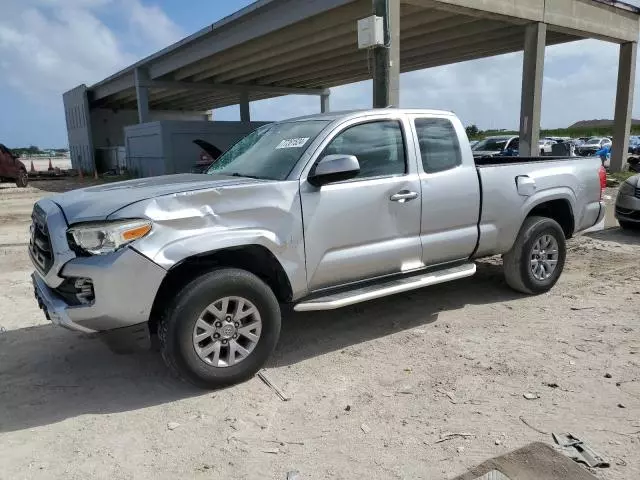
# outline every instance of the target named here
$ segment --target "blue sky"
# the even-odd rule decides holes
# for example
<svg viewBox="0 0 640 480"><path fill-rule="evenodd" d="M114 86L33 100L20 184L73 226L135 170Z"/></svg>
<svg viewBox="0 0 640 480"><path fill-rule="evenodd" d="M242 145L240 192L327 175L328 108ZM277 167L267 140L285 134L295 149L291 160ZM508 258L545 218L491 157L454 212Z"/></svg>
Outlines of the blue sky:
<svg viewBox="0 0 640 480"><path fill-rule="evenodd" d="M81 83L92 84L141 58L250 4L251 0L42 0L2 0L2 14L0 18L0 103L3 113L0 117L0 142L12 147L34 144L43 147L65 146L67 142L62 100L63 92ZM475 123L482 128L515 128L518 124L520 99L521 53L502 56L405 74L401 76L401 106L439 108L456 111L465 124ZM581 119L612 118L617 68L617 45L588 40L548 48L546 54L542 119L542 127L562 127ZM319 100L314 97L293 96L251 103L251 113L254 120L271 120L318 112ZM363 82L332 89L332 109L365 108L371 106L371 82ZM214 118L234 120L239 118L238 108L233 106L214 111ZM635 112L640 115L640 89L636 88Z"/></svg>

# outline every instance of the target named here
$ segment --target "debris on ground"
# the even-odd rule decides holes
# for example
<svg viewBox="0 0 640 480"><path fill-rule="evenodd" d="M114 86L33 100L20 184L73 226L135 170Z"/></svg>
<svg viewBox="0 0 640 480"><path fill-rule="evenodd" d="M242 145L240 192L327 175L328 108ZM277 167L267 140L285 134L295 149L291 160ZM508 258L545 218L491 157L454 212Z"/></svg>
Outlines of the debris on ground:
<svg viewBox="0 0 640 480"><path fill-rule="evenodd" d="M448 434L441 435L440 439L436 440L434 444L440 443L457 438L468 438L475 437L476 435L472 433L446 433Z"/></svg>
<svg viewBox="0 0 640 480"><path fill-rule="evenodd" d="M526 420L523 416L519 416L520 421L530 428L539 433L546 435L550 434L549 433L534 426Z"/></svg>
<svg viewBox="0 0 640 480"><path fill-rule="evenodd" d="M552 433L552 437L563 453L577 462L585 464L591 468L607 468L611 465L607 462L587 444L570 433Z"/></svg>
<svg viewBox="0 0 640 480"><path fill-rule="evenodd" d="M167 424L167 428L170 430L174 430L180 427L180 423L174 422L170 422Z"/></svg>
<svg viewBox="0 0 640 480"><path fill-rule="evenodd" d="M523 397L528 400L533 400L541 398L539 397L541 396L537 393L533 393L529 392L523 394Z"/></svg>
<svg viewBox="0 0 640 480"><path fill-rule="evenodd" d="M287 472L287 475L286 480L302 480L302 478L299 471L295 470Z"/></svg>
<svg viewBox="0 0 640 480"><path fill-rule="evenodd" d="M605 373L604 377L609 379L613 377L612 376L610 373Z"/></svg>
<svg viewBox="0 0 640 480"><path fill-rule="evenodd" d="M618 407L623 409L626 408L626 405L622 404L623 403L618 403L617 407L618 405Z"/></svg>
<svg viewBox="0 0 640 480"><path fill-rule="evenodd" d="M272 382L267 375L266 369L262 369L257 374L260 379L269 387L273 390L282 401L288 401L292 398Z"/></svg>
<svg viewBox="0 0 640 480"><path fill-rule="evenodd" d="M367 425L363 423L360 427L362 431L366 434L370 433L371 432L371 428Z"/></svg>

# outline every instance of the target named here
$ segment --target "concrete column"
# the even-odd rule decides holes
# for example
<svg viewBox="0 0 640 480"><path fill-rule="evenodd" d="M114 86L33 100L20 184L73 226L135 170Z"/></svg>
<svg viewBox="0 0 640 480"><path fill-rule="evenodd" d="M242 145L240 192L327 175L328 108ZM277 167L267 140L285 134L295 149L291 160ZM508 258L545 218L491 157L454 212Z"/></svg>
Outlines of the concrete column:
<svg viewBox="0 0 640 480"><path fill-rule="evenodd" d="M546 23L535 23L527 26L525 32L522 84L519 152L520 156L539 156L539 149L538 144L540 132L541 108L545 47L546 41Z"/></svg>
<svg viewBox="0 0 640 480"><path fill-rule="evenodd" d="M243 91L240 95L240 120L243 122L250 122L250 112L249 91Z"/></svg>
<svg viewBox="0 0 640 480"><path fill-rule="evenodd" d="M134 71L134 79L136 91L138 115L139 119L139 123L145 123L149 121L149 102L148 89L149 75L147 70L142 68L136 68Z"/></svg>
<svg viewBox="0 0 640 480"><path fill-rule="evenodd" d="M610 171L615 172L621 171L626 161L628 149L629 135L631 126L633 103L637 49L637 42L624 43L620 47L617 86L613 132L613 142L611 154Z"/></svg>
<svg viewBox="0 0 640 480"><path fill-rule="evenodd" d="M373 0L374 14L383 17L384 27L384 37L385 45L373 48L373 108L383 108L389 106L399 106L400 45L400 0Z"/></svg>
<svg viewBox="0 0 640 480"><path fill-rule="evenodd" d="M326 113L330 111L330 92L323 94L320 95L320 107L321 113Z"/></svg>

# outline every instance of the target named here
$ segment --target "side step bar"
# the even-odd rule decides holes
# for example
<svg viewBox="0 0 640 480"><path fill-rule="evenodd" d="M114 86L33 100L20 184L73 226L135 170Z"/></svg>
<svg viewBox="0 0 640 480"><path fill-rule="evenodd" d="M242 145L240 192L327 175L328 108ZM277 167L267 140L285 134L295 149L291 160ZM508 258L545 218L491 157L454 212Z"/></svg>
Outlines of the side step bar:
<svg viewBox="0 0 640 480"><path fill-rule="evenodd" d="M469 263L430 272L422 274L399 278L376 284L319 297L296 304L294 308L295 311L310 311L331 310L386 296L409 291L474 275L476 271L476 263Z"/></svg>

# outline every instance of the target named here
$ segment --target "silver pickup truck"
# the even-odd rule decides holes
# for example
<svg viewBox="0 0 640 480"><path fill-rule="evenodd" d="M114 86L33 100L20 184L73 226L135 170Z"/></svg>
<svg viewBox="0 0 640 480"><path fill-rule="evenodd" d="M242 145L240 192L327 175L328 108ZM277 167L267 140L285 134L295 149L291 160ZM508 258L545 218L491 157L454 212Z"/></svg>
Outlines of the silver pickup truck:
<svg viewBox="0 0 640 480"><path fill-rule="evenodd" d="M37 300L50 321L76 331L98 334L114 346L126 341L158 344L167 365L183 378L205 388L238 382L251 376L265 363L278 341L281 324L281 305L290 304L297 311L327 310L474 275L474 259L502 253L507 284L526 295L544 293L556 283L564 267L567 238L598 223L605 215L601 197L605 178L599 159L512 158L494 165L491 158L474 160L462 123L451 112L383 109L303 117L266 125L247 136L220 157L206 174L186 174L140 179L85 188L40 200L34 207L29 252L34 265L33 281Z"/></svg>

